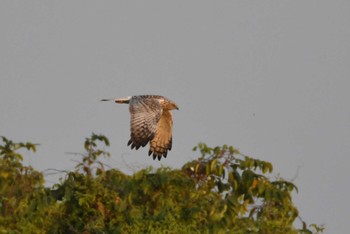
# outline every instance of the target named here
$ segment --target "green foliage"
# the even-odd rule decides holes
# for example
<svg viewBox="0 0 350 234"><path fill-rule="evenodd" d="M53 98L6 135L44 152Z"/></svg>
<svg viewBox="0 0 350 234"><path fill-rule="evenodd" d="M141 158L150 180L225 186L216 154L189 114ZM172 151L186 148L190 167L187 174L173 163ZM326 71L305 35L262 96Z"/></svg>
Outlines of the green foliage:
<svg viewBox="0 0 350 234"><path fill-rule="evenodd" d="M110 145L106 136L93 134L83 142L86 153L82 154L82 161L77 164L75 170L67 173L60 183L50 188L44 188L43 174L22 165L22 156L17 151L23 148L35 151L36 145L29 143L14 143L2 136L3 143L0 147L0 233L91 233L321 233L323 228L316 225L308 225L302 221L303 228L298 230L293 226L299 213L292 201L291 193L298 190L293 183L281 179L271 180L267 175L273 171L272 164L243 155L235 148L226 146L211 148L201 143L193 149L201 154L198 159L187 163L180 169L162 168L155 170L148 168L139 171L129 176L116 169L105 170L104 164L100 161L100 157L109 157L109 152L100 149Z"/></svg>
<svg viewBox="0 0 350 234"><path fill-rule="evenodd" d="M41 231L37 227L43 224L47 214L47 211L51 205L55 205L54 200L50 197L46 195L46 191L44 187L44 181L42 173L35 170L31 167L25 166L22 163L23 158L21 154L18 153L18 150L24 149L36 151L36 145L31 143L15 143L2 136L1 138L3 143L0 147L0 233L10 233L36 232L40 233Z"/></svg>

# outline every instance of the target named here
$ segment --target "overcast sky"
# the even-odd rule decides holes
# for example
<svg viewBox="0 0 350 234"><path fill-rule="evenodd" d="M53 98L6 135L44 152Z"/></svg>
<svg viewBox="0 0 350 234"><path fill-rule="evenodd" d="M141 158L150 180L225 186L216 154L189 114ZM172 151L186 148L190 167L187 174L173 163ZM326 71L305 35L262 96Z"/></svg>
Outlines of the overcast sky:
<svg viewBox="0 0 350 234"><path fill-rule="evenodd" d="M294 200L303 219L309 223L325 224L328 233L348 233L350 212L349 198L350 126L350 1L204 1L90 1L0 1L0 134L16 141L40 143L37 153L24 153L26 163L41 171L49 168L72 170L80 158L65 152L83 152L83 142L92 132L105 134L110 140L112 157L106 161L111 167L131 172L150 165L156 168L162 165L176 168L199 156L191 150L200 141L212 146L226 144L233 145L243 153L273 163L274 171L272 178L279 176L293 180L299 188L299 194L294 194ZM125 145L129 139L129 115L128 106L98 101L103 98L121 97L139 94L161 94L176 102L181 109L173 113L174 122L173 149L160 163L147 156L148 149L132 150ZM47 177L49 185L57 182L57 177Z"/></svg>

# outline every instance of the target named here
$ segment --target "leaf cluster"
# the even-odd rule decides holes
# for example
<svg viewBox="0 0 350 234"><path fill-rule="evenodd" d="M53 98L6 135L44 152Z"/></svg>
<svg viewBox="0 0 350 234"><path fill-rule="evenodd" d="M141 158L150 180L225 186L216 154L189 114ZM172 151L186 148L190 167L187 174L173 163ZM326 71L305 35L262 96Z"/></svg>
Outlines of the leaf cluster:
<svg viewBox="0 0 350 234"><path fill-rule="evenodd" d="M273 168L271 163L245 156L232 146L225 145L213 148L201 143L193 149L200 154L197 160L186 163L181 169L161 168L157 169L145 168L130 176L116 169L105 169L105 165L100 161L101 157L109 157L109 153L104 148L109 146L109 140L103 135L92 134L84 143L85 153L81 154L82 160L77 163L75 170L68 172L59 183L50 188L45 187L43 174L30 167L22 165L23 156L17 152L23 148L35 151L37 145L29 143L15 143L2 136L3 143L0 147L0 233L166 233L319 233L323 231L323 227L308 225L304 222L301 229L295 228L294 223L299 216L298 211L292 201L291 193L298 190L293 183L281 179L273 180L268 177Z"/></svg>

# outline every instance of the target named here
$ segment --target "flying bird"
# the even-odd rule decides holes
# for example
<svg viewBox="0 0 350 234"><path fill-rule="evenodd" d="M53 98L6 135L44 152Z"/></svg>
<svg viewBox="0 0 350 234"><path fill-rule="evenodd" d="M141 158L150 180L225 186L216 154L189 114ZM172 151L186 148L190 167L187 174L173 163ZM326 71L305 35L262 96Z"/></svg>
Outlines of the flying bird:
<svg viewBox="0 0 350 234"><path fill-rule="evenodd" d="M150 148L148 154L150 156L152 155L154 159L158 158L159 161L162 157L166 158L168 151L170 151L172 147L172 129L173 123L171 110L175 109L179 109L176 103L162 96L156 95L141 95L137 96L130 96L125 98L111 99L103 99L100 101L109 101L113 100L117 103L129 104L129 111L131 116L130 121L130 139L126 145L131 145L131 149L135 149L138 150L142 145L142 147L146 146L149 141L150 143Z"/></svg>

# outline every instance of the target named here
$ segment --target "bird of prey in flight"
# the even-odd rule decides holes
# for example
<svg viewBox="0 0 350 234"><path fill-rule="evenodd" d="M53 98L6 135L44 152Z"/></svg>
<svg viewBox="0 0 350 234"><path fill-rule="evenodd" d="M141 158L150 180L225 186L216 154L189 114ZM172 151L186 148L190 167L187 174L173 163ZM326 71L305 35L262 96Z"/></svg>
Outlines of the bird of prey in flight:
<svg viewBox="0 0 350 234"><path fill-rule="evenodd" d="M127 146L131 145L131 149L134 149L138 150L142 145L142 147L146 146L149 141L150 143L149 156L153 155L153 159L158 158L159 161L162 157L166 158L169 149L170 152L172 146L172 127L173 123L171 110L176 109L178 110L178 106L172 101L162 96L156 95L141 95L137 96L130 96L125 98L111 99L103 99L100 101L109 101L113 100L117 103L122 103L129 104L129 111L131 116L130 121L130 139Z"/></svg>

